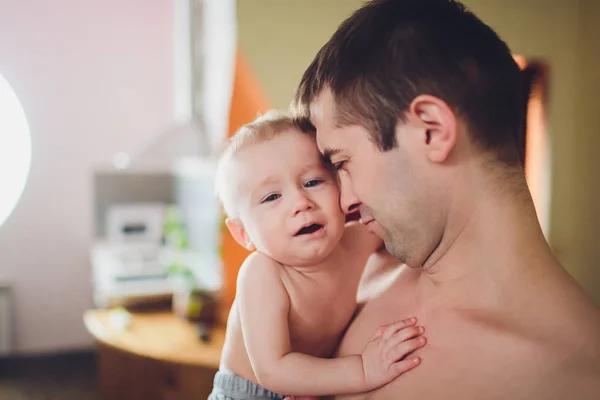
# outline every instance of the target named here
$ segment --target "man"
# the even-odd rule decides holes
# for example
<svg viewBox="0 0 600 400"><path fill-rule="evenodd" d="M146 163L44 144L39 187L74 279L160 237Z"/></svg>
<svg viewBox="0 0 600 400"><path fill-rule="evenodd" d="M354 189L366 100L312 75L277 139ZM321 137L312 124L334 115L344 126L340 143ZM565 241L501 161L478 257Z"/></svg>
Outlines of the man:
<svg viewBox="0 0 600 400"><path fill-rule="evenodd" d="M319 149L339 172L342 208L349 213L359 210L362 221L373 233L383 238L389 252L406 265L393 272L372 273L366 284L377 289L349 327L339 349L339 355L361 353L374 327L410 315L416 315L425 328L429 344L417 352L423 364L384 387L356 398L387 399L600 399L600 312L555 258L541 231L524 176L515 139L521 128L523 100L519 71L505 43L493 31L459 3L451 0L374 0L346 19L317 55L302 78L292 107L301 124L316 131Z"/></svg>

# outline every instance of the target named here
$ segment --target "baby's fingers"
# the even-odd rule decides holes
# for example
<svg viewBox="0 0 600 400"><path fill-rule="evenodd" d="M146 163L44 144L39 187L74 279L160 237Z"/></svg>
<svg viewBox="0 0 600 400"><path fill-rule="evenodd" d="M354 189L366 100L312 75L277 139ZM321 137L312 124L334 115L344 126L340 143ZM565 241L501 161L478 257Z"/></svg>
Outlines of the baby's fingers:
<svg viewBox="0 0 600 400"><path fill-rule="evenodd" d="M385 340L387 340L391 337L397 332L411 326L415 325L416 321L416 318L411 318L395 322L388 325L384 325L379 327L373 338L374 339L381 337Z"/></svg>
<svg viewBox="0 0 600 400"><path fill-rule="evenodd" d="M412 357L395 363L390 366L390 370L396 377L420 365L421 361L420 357Z"/></svg>
<svg viewBox="0 0 600 400"><path fill-rule="evenodd" d="M386 355L387 361L391 364L397 361L402 359L411 353L420 348L424 346L427 342L425 336L420 336L415 338L405 341L399 343L392 347L388 348Z"/></svg>
<svg viewBox="0 0 600 400"><path fill-rule="evenodd" d="M403 342L404 342L421 335L424 333L424 327L420 326L411 326L413 327L408 327L395 332L389 339L386 343L386 349L388 350Z"/></svg>

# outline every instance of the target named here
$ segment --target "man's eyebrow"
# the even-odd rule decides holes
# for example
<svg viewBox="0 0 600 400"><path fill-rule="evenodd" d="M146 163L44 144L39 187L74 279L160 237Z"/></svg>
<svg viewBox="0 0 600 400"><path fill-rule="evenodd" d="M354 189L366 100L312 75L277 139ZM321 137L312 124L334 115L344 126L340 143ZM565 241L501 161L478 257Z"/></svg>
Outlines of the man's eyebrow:
<svg viewBox="0 0 600 400"><path fill-rule="evenodd" d="M323 151L322 156L322 158L325 163L331 164L331 157L341 152L341 150L339 149L335 149L327 148Z"/></svg>

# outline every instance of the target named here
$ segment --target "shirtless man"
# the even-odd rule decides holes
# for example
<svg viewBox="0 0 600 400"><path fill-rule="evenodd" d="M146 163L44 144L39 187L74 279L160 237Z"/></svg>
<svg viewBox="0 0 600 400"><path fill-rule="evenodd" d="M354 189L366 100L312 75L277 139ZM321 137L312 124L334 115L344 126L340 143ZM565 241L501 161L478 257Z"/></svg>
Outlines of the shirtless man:
<svg viewBox="0 0 600 400"><path fill-rule="evenodd" d="M362 221L371 231L384 239L388 251L406 265L393 273L373 274L369 284L377 289L348 329L338 351L340 356L361 352L375 327L408 315L415 315L428 331L428 345L414 353L423 359L421 366L380 389L351 398L388 399L600 399L600 311L557 261L541 231L520 163L514 138L521 127L523 101L519 71L505 43L493 31L459 3L451 0L374 0L346 19L317 55L300 82L292 107L300 123L316 127L318 148L339 172L342 206L346 212L360 210Z"/></svg>

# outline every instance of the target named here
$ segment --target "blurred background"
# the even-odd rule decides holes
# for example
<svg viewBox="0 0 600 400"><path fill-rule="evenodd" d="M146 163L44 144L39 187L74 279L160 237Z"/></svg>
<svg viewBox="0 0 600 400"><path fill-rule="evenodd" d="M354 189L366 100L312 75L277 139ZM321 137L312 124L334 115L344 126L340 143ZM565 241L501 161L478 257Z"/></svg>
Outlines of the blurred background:
<svg viewBox="0 0 600 400"><path fill-rule="evenodd" d="M359 0L106 0L101 2L22 0L0 0L0 398L119 398L104 388L119 378L107 373L96 346L120 347L106 338L132 329L130 307L171 300L176 293L195 294L183 299L188 311L199 294L220 298L221 315L231 302L237 267L245 255L223 231L220 210L213 197L214 160L227 136L268 108L286 109L302 73L340 22L363 3ZM561 263L600 304L600 156L600 114L597 109L600 81L600 2L593 0L466 0L462 1L507 42L524 72L528 94L527 130L522 140L526 173L545 234ZM169 372L167 383L144 394L145 398L188 398L176 373ZM127 320L121 328L109 312L117 310ZM167 339L157 335L157 342L181 343L176 333ZM181 319L197 325L198 319L183 312ZM90 310L106 310L108 314L85 314Z"/></svg>

